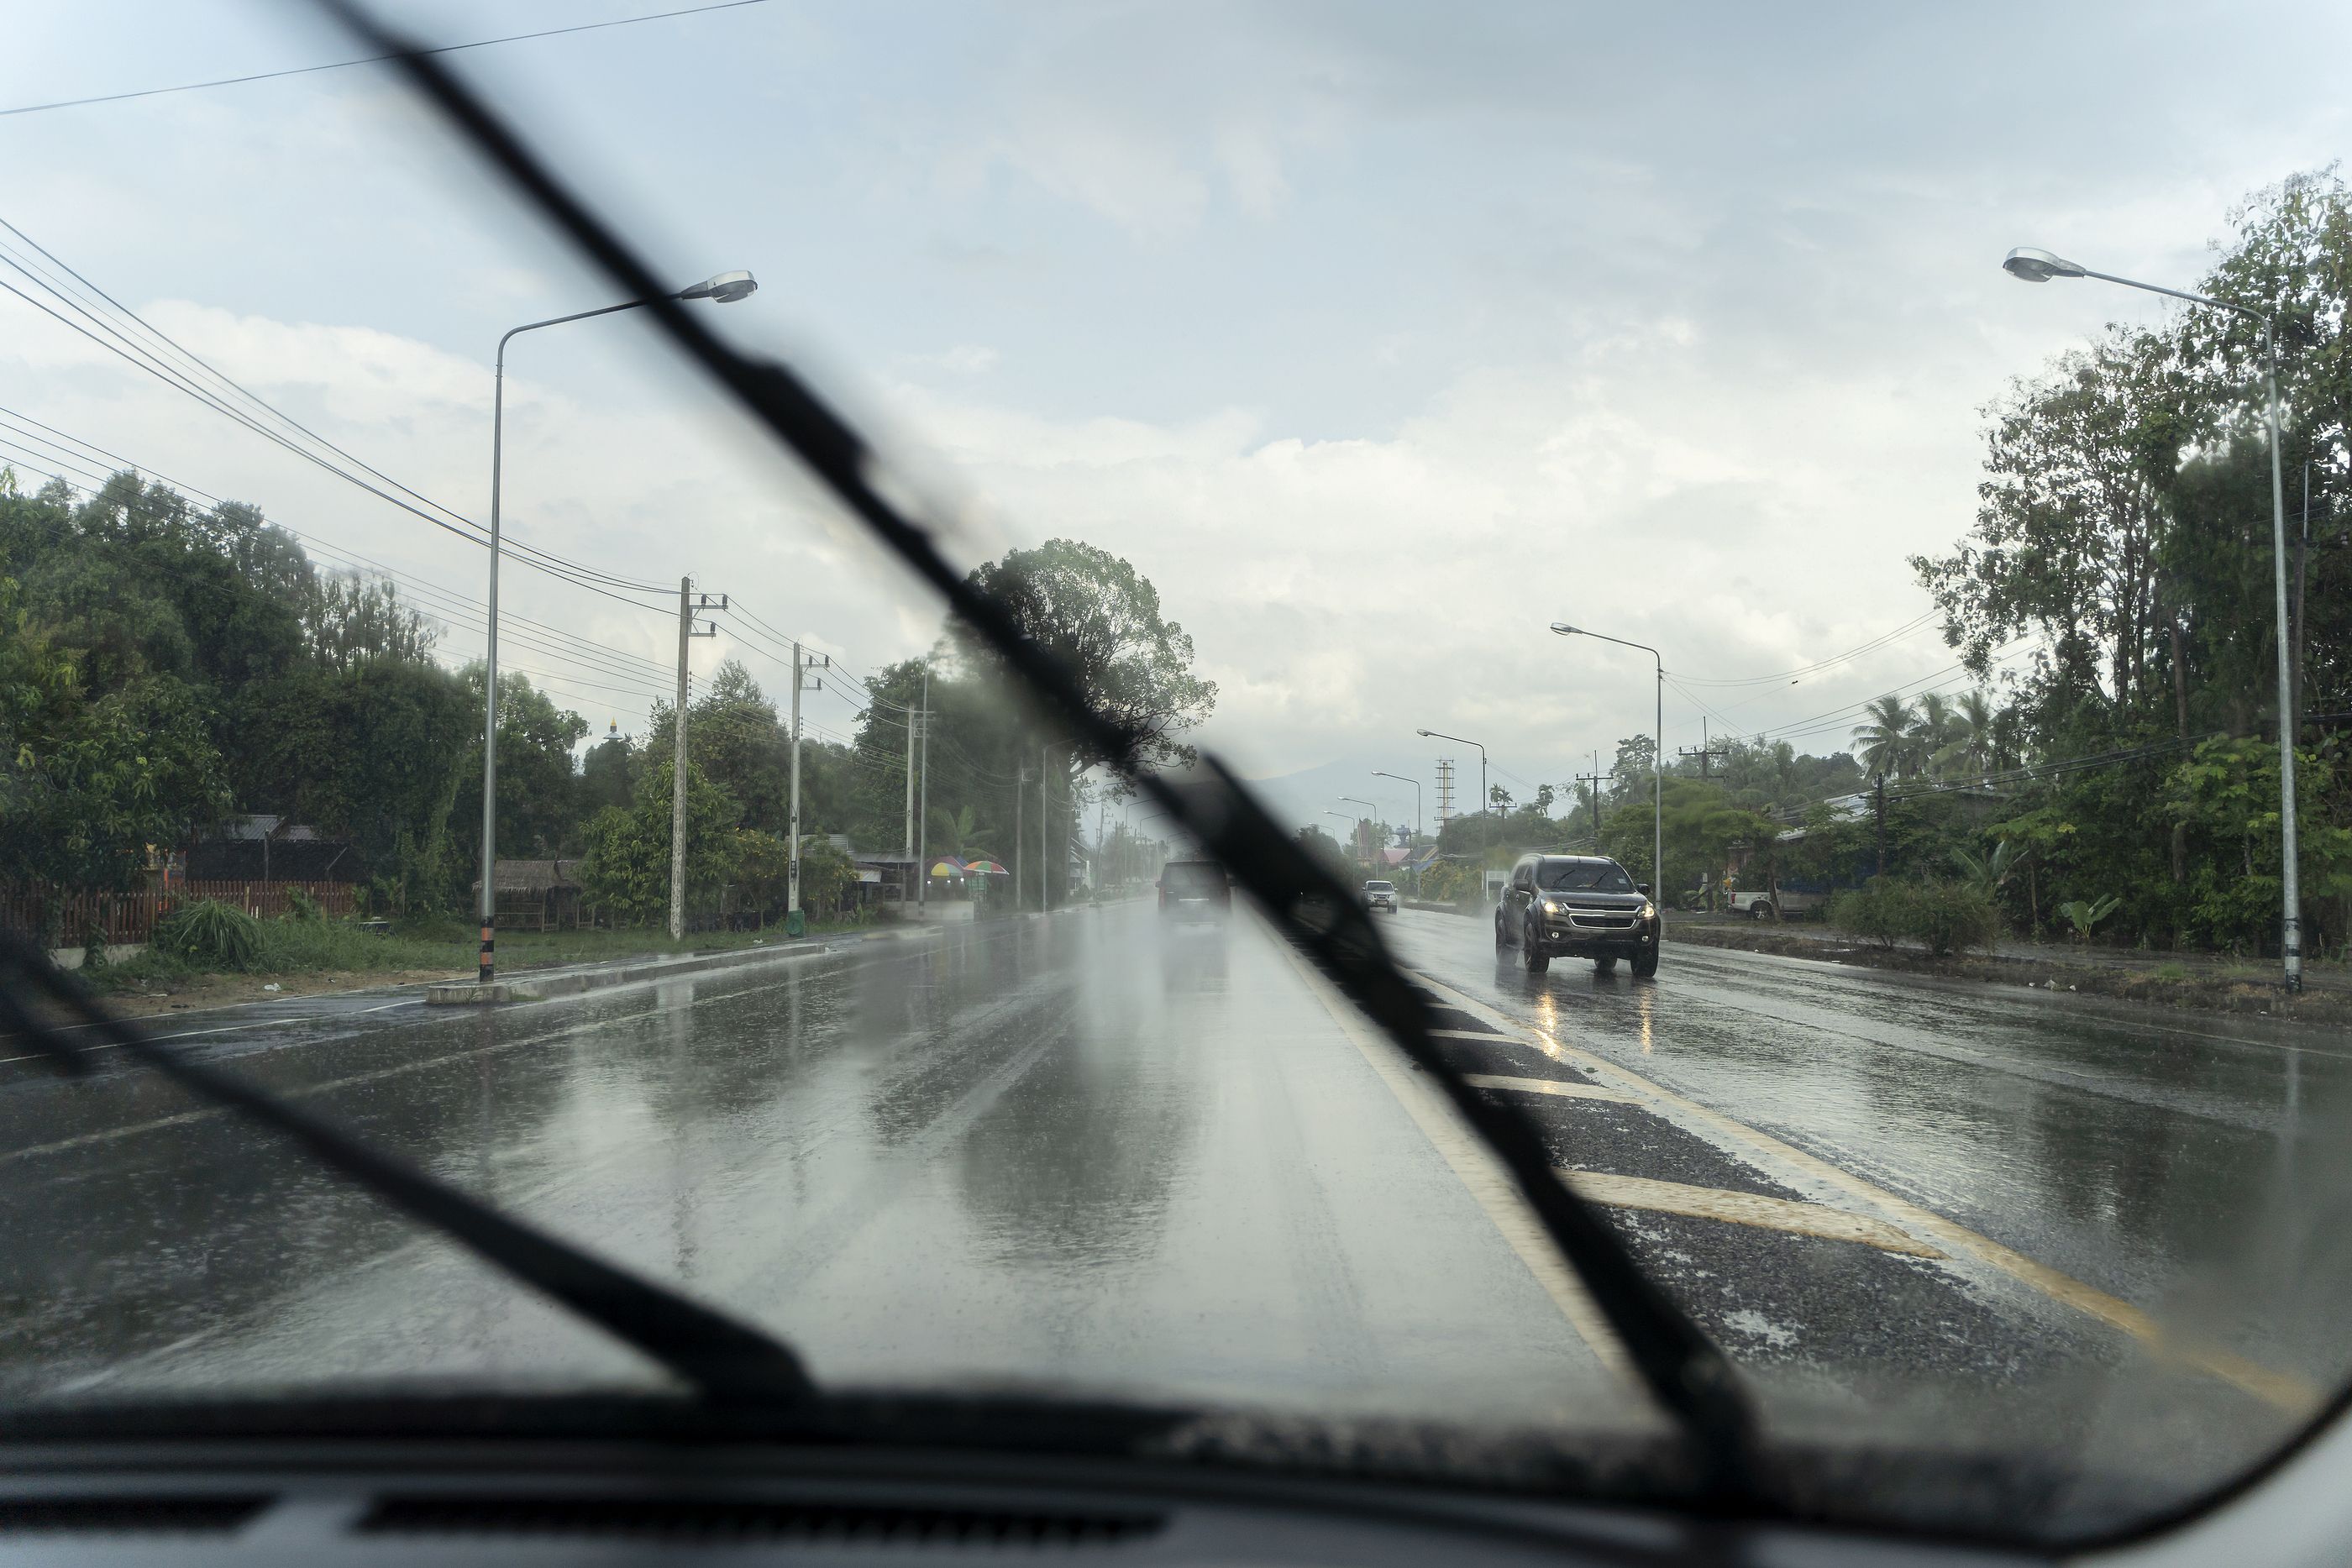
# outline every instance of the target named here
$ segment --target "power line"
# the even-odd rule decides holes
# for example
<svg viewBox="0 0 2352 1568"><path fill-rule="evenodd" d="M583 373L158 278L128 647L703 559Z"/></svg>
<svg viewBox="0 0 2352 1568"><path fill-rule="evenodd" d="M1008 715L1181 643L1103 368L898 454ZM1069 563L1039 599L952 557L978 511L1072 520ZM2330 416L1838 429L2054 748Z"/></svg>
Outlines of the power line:
<svg viewBox="0 0 2352 1568"><path fill-rule="evenodd" d="M531 652L590 674L602 675L636 683L622 687L584 680L579 674L565 677L606 692L625 692L659 700L666 694L645 684L647 677L632 669L591 661L572 648L531 634L530 628L541 628L541 623L502 614L502 622L515 621L527 630L507 632L509 637ZM407 586L428 596L409 603L410 612L453 630L479 635L487 629L484 616L466 613L482 610L478 601L445 602L459 597L428 584L412 581ZM26 469L95 497L100 491L88 471L53 458L41 459L72 470L85 481L81 485L50 469L27 465ZM333 556L341 553L278 523L267 525L321 553ZM0 446L26 450L21 444L0 437ZM457 657L435 649L436 661ZM377 567L389 581L401 582L401 579ZM559 637L572 636L554 628L542 628ZM524 672L543 676L545 673L534 670ZM656 664L656 674L667 674Z"/></svg>
<svg viewBox="0 0 2352 1568"><path fill-rule="evenodd" d="M1794 679L1838 665L1914 634L1941 613L1933 608L1912 620L1847 652L1799 667L1769 674L1730 678L1700 677L1670 671L1666 673L1690 685L1708 686L1739 686Z"/></svg>
<svg viewBox="0 0 2352 1568"><path fill-rule="evenodd" d="M353 68L405 57L386 54L177 85L21 106L0 110L0 118L130 100ZM717 0L713 3L666 12L572 26L415 50L415 55L436 55L661 20L763 3L760 0Z"/></svg>
<svg viewBox="0 0 2352 1568"><path fill-rule="evenodd" d="M149 342L142 342L50 273L0 243L0 260L91 325L87 328L2 279L2 287L103 348L298 456L447 532L468 530L485 542L489 532L484 525L389 476L283 413L145 320L3 217L2 227L137 328ZM596 581L625 591L667 593L666 587L635 582L538 549L520 539L501 538L501 548L519 560L551 574ZM190 375L201 375L260 413L422 506L405 501L263 423L215 388L198 386ZM162 344L180 362L173 364L151 344Z"/></svg>
<svg viewBox="0 0 2352 1568"><path fill-rule="evenodd" d="M221 497L8 408L0 405L0 426L74 458L80 456L70 449L78 446L127 470L146 475L185 495L207 501L216 507L231 504ZM391 568L379 561L330 544L281 521L266 518L268 525L305 544L314 551L359 562L384 578L455 601L472 611L487 612L483 601ZM606 662L632 662L667 680L668 665L643 655L630 654L604 643L504 611L500 620L549 632ZM0 440L0 444L29 452L22 442ZM615 673L637 674L634 669Z"/></svg>

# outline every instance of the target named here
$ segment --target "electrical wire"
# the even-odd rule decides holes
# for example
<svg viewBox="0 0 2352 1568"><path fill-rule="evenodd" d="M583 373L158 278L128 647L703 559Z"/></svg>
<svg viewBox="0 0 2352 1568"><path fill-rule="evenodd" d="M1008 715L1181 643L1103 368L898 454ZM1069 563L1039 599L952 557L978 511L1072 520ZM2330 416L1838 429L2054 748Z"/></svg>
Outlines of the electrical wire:
<svg viewBox="0 0 2352 1568"><path fill-rule="evenodd" d="M394 56L379 55L196 82L26 105L0 110L0 118L123 101L342 69L390 60ZM765 3L761 0L717 0L708 4L659 13L575 25L432 47L419 52L445 54L655 21Z"/></svg>
<svg viewBox="0 0 2352 1568"><path fill-rule="evenodd" d="M18 436L74 458L80 458L71 448L79 447L124 469L144 474L183 494L211 503L215 508L230 504L218 496L8 408L0 407L0 428L15 431ZM473 612L486 613L487 606L479 601L331 544L283 522L271 519L267 524L320 553L362 563L366 570L429 595L456 601ZM502 629L509 622L537 629L577 646L584 654L603 663L638 665L666 678L668 668L658 662L509 612L500 612ZM26 452L31 451L23 442L0 437L0 443ZM637 674L635 668L624 668L614 673ZM97 477L100 484L113 476L110 473Z"/></svg>
<svg viewBox="0 0 2352 1568"><path fill-rule="evenodd" d="M1760 675L1726 678L1696 676L1668 670L1667 674L1692 685L1733 687L1791 680L1844 664L1913 635L1940 615L1941 612L1932 609L1905 623L1838 655L1789 670Z"/></svg>
<svg viewBox="0 0 2352 1568"><path fill-rule="evenodd" d="M56 276L0 242L0 261L91 324L87 328L0 278L2 287L85 337L277 444L373 495L449 532L469 530L487 543L486 526L387 476L278 409L140 317L3 217L1 227L58 268L87 294L60 283ZM624 591L666 594L666 588L615 576L538 549L525 541L502 537L501 549L540 570ZM382 484L373 484L261 422L264 417L288 427ZM144 343L89 301L91 295L138 329ZM208 379L215 386L199 386L195 378ZM392 489L413 498L404 502ZM249 407L236 407L232 396Z"/></svg>
<svg viewBox="0 0 2352 1568"><path fill-rule="evenodd" d="M562 643L552 643L524 630L510 629L504 623L516 621L527 629L540 624L502 613L502 638L541 657L573 666L582 674L567 674L562 678L605 692L621 692L666 701L667 691L652 687L635 671L591 662ZM410 612L454 631L479 636L485 632L485 621L478 615L469 616L444 602L422 596L408 605ZM80 484L50 469L26 465L27 470L96 497L106 475L95 481L86 469L51 458L43 460L71 470L85 481ZM446 654L437 649L432 651L436 661L455 669L477 661ZM338 553L331 547L320 546L280 524L268 525L327 554ZM583 679L583 674L602 675L633 682L620 686ZM501 662L503 668L544 678L545 673L509 662ZM412 590L421 588L449 599L457 598L430 585L410 582ZM0 437L0 448L26 449L18 444ZM471 602L471 608L479 611L478 602Z"/></svg>

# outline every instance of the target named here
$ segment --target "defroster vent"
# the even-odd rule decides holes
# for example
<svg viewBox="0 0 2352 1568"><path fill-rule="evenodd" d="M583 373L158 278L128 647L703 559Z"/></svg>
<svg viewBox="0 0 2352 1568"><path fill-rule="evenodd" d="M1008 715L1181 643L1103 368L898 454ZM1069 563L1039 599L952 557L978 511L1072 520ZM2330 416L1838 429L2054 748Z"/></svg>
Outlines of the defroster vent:
<svg viewBox="0 0 2352 1568"><path fill-rule="evenodd" d="M383 1535L479 1535L627 1538L685 1543L761 1542L1026 1550L1110 1547L1148 1538L1163 1526L1159 1515L861 1503L669 1499L410 1495L380 1498L356 1527L362 1533Z"/></svg>

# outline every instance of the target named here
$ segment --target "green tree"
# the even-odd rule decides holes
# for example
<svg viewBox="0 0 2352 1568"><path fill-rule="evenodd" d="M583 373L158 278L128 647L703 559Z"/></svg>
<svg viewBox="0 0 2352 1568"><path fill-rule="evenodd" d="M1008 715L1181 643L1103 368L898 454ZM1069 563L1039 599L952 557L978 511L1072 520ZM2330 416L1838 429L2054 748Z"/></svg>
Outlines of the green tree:
<svg viewBox="0 0 2352 1568"><path fill-rule="evenodd" d="M586 846L580 874L584 897L620 923L644 924L665 915L669 906L674 768L665 758L644 769L629 809L606 808L589 822L584 833ZM731 871L738 845L733 831L739 808L728 792L703 776L689 761L688 769L686 877L690 904L715 893Z"/></svg>
<svg viewBox="0 0 2352 1568"><path fill-rule="evenodd" d="M549 859L578 852L582 803L581 781L573 761L574 751L587 733L587 722L576 713L559 706L521 674L504 674L499 681L497 786L498 850L501 859ZM451 852L468 866L479 861L480 835L478 811L456 812L450 823ZM468 734L479 737L487 672L478 664L467 666L459 676L469 709ZM481 756L477 737L457 765L479 791Z"/></svg>
<svg viewBox="0 0 2352 1568"><path fill-rule="evenodd" d="M1022 635L1061 662L1072 673L1096 708L1139 737L1136 761L1159 766L1190 762L1193 752L1177 737L1206 718L1214 706L1216 685L1193 673L1194 644L1180 624L1163 615L1157 589L1125 559L1080 540L1054 539L1034 549L1016 549L971 573L970 583L1003 606ZM995 655L966 630L961 632L961 652L971 665L992 665ZM1072 770L1115 761L1081 747Z"/></svg>

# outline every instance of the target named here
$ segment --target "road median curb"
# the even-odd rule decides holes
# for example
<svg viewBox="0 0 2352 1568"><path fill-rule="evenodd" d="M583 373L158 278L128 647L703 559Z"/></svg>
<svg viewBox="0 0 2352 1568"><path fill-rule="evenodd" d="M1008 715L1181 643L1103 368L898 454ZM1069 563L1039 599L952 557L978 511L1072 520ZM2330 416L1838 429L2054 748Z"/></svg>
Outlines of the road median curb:
<svg viewBox="0 0 2352 1568"><path fill-rule="evenodd" d="M933 933L925 928L868 933L810 946L800 943L645 959L523 974L490 982L461 981L431 984L424 988L426 1005L477 1006L519 1001L536 1001L627 985L639 984L771 962L810 958L840 952L866 942L913 940Z"/></svg>

